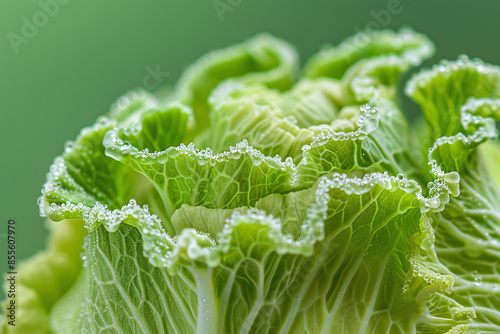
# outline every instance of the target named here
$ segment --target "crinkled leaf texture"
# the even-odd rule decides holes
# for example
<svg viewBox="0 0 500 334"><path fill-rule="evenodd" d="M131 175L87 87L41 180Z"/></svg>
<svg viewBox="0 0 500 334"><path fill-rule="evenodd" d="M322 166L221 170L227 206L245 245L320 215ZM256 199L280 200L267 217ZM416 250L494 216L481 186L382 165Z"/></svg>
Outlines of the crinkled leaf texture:
<svg viewBox="0 0 500 334"><path fill-rule="evenodd" d="M57 223L47 251L24 263L20 273L19 325L2 327L9 333L448 333L500 333L500 200L498 164L500 152L497 142L484 143L497 137L495 123L500 117L500 68L462 57L456 61L442 63L411 78L405 92L421 106L427 126L410 126L398 104L398 77L433 54L433 44L424 36L405 28L398 32L384 31L355 36L336 47L324 49L309 60L299 78L298 59L291 45L265 34L233 47L210 53L188 69L170 96L162 100L144 91L124 95L109 112L67 145L63 154L52 165L39 202L41 214Z"/></svg>

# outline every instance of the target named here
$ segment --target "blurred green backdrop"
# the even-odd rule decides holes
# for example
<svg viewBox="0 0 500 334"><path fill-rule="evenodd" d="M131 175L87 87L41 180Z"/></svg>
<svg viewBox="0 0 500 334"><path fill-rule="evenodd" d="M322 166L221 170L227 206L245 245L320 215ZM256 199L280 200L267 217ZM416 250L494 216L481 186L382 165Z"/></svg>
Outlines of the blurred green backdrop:
<svg viewBox="0 0 500 334"><path fill-rule="evenodd" d="M75 138L81 128L92 124L97 116L107 111L113 101L128 90L144 85L144 81L151 71L161 71L157 81L162 85L172 85L187 66L208 51L236 43L260 32L268 32L295 44L303 61L326 43L335 44L365 27L386 27L395 29L407 25L430 36L437 46L437 55L426 66L443 58L454 59L461 53L500 65L500 38L499 1L436 1L386 0L377 1L277 0L156 0L129 1L25 0L0 0L0 61L1 159L0 210L2 214L0 262L2 271L6 269L6 226L8 218L17 220L18 258L28 257L43 247L46 235L43 219L39 217L36 201L50 165L55 156L61 153L66 140ZM150 80L147 89L156 86L156 82ZM404 101L410 108L416 110L410 101Z"/></svg>

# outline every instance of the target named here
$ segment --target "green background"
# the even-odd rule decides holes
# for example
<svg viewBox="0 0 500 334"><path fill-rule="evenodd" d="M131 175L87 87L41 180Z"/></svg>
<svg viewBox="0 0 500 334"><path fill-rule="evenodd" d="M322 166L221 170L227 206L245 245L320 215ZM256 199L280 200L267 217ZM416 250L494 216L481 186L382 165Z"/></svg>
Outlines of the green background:
<svg viewBox="0 0 500 334"><path fill-rule="evenodd" d="M386 9L394 1L260 0L220 0L232 8L219 16L212 0L117 1L89 1L67 0L36 32L15 50L9 38L13 33L21 37L25 19L31 22L43 19L42 5L36 0L0 0L0 52L1 160L0 209L2 222L0 233L1 251L0 260L2 272L6 269L5 237L7 219L17 220L18 258L24 258L43 248L46 235L43 219L39 217L36 201L52 160L63 151L64 141L75 138L81 128L92 124L96 117L107 111L113 101L127 91L141 85L148 74L148 68L157 68L170 74L161 80L161 85L172 85L187 66L208 51L237 43L259 32L269 32L294 44L303 60L317 51L325 43L335 44L376 21L374 14ZM428 66L441 58L454 59L461 53L500 65L500 19L500 1L434 1L400 0L400 13L384 18L383 25L395 29L407 25L430 36L437 46L436 56L424 65ZM404 101L410 108L417 109L408 101ZM48 4L54 0L41 0Z"/></svg>

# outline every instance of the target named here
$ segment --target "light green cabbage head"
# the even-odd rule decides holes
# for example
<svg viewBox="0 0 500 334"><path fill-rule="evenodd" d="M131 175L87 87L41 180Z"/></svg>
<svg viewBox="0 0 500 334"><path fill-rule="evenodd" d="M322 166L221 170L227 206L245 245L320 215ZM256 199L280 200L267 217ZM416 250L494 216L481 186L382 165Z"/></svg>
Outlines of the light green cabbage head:
<svg viewBox="0 0 500 334"><path fill-rule="evenodd" d="M464 57L441 63L416 75L406 83L405 93L420 105L426 121L407 120L401 109L399 78L433 54L433 44L424 36L405 28L398 32L385 31L357 35L336 47L321 50L299 71L298 55L290 45L269 35L260 35L241 44L205 55L187 70L169 96L161 98L140 90L120 98L111 110L69 143L50 169L39 203L42 215L55 222L47 250L24 263L19 273L17 327L2 324L5 333L464 333L500 333L500 149L496 139L495 121L500 118L500 68Z"/></svg>

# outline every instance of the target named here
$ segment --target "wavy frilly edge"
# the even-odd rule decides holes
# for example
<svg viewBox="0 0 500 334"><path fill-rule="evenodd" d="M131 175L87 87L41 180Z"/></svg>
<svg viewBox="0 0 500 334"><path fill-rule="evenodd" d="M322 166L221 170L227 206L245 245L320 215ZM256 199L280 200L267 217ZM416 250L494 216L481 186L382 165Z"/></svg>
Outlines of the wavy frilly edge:
<svg viewBox="0 0 500 334"><path fill-rule="evenodd" d="M128 125L133 128L140 124L141 118L147 110L157 109L160 103L154 95L142 90L137 90L129 92L116 101L112 106L110 111L104 116L99 117L93 125L83 128L77 136L74 141L67 141L62 155L55 158L46 177L47 181L43 186L41 191L42 195L37 200L41 217L46 217L56 222L65 219L78 219L82 218L81 212L82 206L92 206L98 201L96 197L86 191L69 173L64 158L66 154L71 153L76 145L87 137L99 132L106 132L121 124ZM80 205L73 205L71 201L77 201ZM186 107L186 112L190 114L190 110Z"/></svg>
<svg viewBox="0 0 500 334"><path fill-rule="evenodd" d="M451 145L460 142L469 147L475 148L481 143L488 139L492 140L498 138L498 130L496 129L495 120L500 118L500 99L483 98L483 99L470 98L461 108L461 122L466 134L460 133L453 136L444 136L435 141L433 145L429 150L428 159L428 164L431 166L433 175L439 177L444 176L445 173L437 160L433 156L434 152L444 145ZM457 196L461 193L458 187L453 190L453 196ZM448 173L447 179L458 177L458 173L454 174Z"/></svg>
<svg viewBox="0 0 500 334"><path fill-rule="evenodd" d="M495 99L470 99L462 108L462 123L468 133L438 138L431 148L428 155L433 181L429 186L429 196L423 197L421 188L416 181L407 179L403 175L395 176L379 173L368 174L361 178L335 174L330 178L322 176L316 191L316 202L309 208L299 238L295 239L282 232L280 220L253 208L245 213L235 213L226 223L220 235L213 236L187 228L175 237L165 232L158 217L149 213L148 206L139 207L133 200L119 210L111 210L91 197L82 197L83 201L76 205L68 201L59 205L41 200L41 212L48 217L83 218L86 222L86 227L91 231L102 224L108 231L113 232L123 223L138 227L144 241L144 254L154 266L167 268L171 273L175 273L177 265L216 266L239 224L256 224L275 239L274 247L278 253L298 253L311 255L314 244L323 238L323 221L328 201L328 189L338 188L343 191L363 194L378 185L390 190L393 186L414 194L419 199L422 216L420 223L421 232L412 238L416 249L429 249L434 241L433 229L427 213L441 211L449 201L449 196L458 196L460 177L455 171L444 172L439 163L433 157L433 152L443 145L459 141L467 145L475 145L489 138L495 138L497 134L492 115L497 118L500 102ZM295 174L298 166L288 159L283 162L280 157L267 157L244 141L220 154L213 154L210 149L198 150L192 144L169 148L160 152L141 150L121 140L117 134L118 128L114 127L106 134L105 145L109 150L108 154L114 157L133 156L140 159L162 161L184 153L199 163L213 165L231 159L238 159L244 154L248 154L255 165L265 163L270 167ZM307 164L307 152L311 147L323 145L326 141L363 140L377 128L379 119L376 96L362 108L357 130L350 132L323 131L310 145L303 146L304 156L303 161ZM453 276L438 274L418 258L411 257L411 267L405 287L409 290L416 282L424 287L412 298L419 303L434 292L450 292L453 286ZM67 195L88 195L67 173L62 158L57 158L49 175L44 191L60 190L61 182L67 182L72 192ZM82 131L81 135L116 123L108 119ZM419 78L426 78L433 75L429 72ZM443 71L443 67L437 67L435 71ZM185 110L189 114L189 107L182 106ZM131 123L135 122L132 117L128 119ZM451 70L456 65L450 64ZM414 79L413 84L420 80Z"/></svg>
<svg viewBox="0 0 500 334"><path fill-rule="evenodd" d="M236 212L226 223L222 232L215 237L189 229L184 230L179 236L171 237L162 230L158 219L147 218L151 223L137 225L143 234L145 242L145 254L153 265L167 267L173 274L179 264L216 266L227 249L235 229L242 223L259 225L259 228L265 229L275 242L273 248L279 253L299 253L310 256L314 244L323 237L323 221L328 205L328 189L337 188L348 193L364 194L376 185L389 189L394 186L413 194L419 199L422 216L420 222L420 233L413 235L414 253L409 259L411 266L402 292L405 297L418 303L422 303L435 292L451 293L454 283L454 276L438 273L416 255L419 249L425 250L431 248L435 238L429 213L443 210L450 196L458 196L460 177L455 171L445 172L431 154L440 146L460 141L467 145L475 146L486 139L495 138L497 134L492 115L496 116L500 101L496 99L477 99L471 98L462 108L462 123L468 134L460 133L454 136L439 138L434 144L429 153L429 163L434 181L429 184L429 196L423 197L421 188L416 181L406 179L402 174L395 177L379 173L368 174L361 178L351 178L341 174L334 174L332 178L322 177L316 191L316 202L309 208L299 238L294 240L291 236L282 233L280 220L254 208L245 213ZM326 140L336 140L363 139L376 129L378 124L376 99L362 109L358 130L349 133L323 132L310 146L320 145ZM192 144L185 154L190 154L201 162L214 164L229 157L238 158L242 147L246 148L248 144L243 141L240 145L221 155L212 155L210 151L197 151ZM456 304L452 311L452 319L464 321L475 317L475 309ZM121 222L125 222L123 211L130 211L131 203L118 212L103 211L102 215L114 218L103 221L114 221L109 226L115 227ZM467 328L466 323L452 327L451 332L461 332ZM295 172L298 168L289 160L285 168ZM272 158L277 164L270 163L270 167L283 168L281 161ZM250 148L251 154L262 157L257 150ZM171 248L167 249L160 246L166 244ZM148 208L141 208L146 213ZM151 238L147 246L147 238Z"/></svg>
<svg viewBox="0 0 500 334"><path fill-rule="evenodd" d="M243 155L248 155L251 159L252 163L257 166L264 163L271 168L280 169L284 171L296 168L291 158L287 158L283 162L280 156L270 157L263 154L258 150L249 145L247 141L243 140L227 151L215 155L210 148L202 149L197 149L193 142L187 145L181 144L175 147L171 147L159 152L150 152L148 149L140 150L120 138L119 133L120 129L116 128L106 134L104 141L106 148L106 153L110 156L118 160L122 160L131 157L137 158L146 163L156 161L163 163L169 159L173 159L180 155L186 155L190 158L194 159L198 164L203 165L208 164L213 167L218 163L225 162L231 160L238 160Z"/></svg>
<svg viewBox="0 0 500 334"><path fill-rule="evenodd" d="M246 83L258 82L279 90L288 89L299 76L299 64L298 55L294 48L289 44L268 34L261 34L237 45L210 52L198 60L187 69L176 85L174 93L168 98L168 102L179 101L193 109L194 121L188 135L192 138L209 125L208 112L208 97L212 89L226 79L236 80ZM213 73L213 68L222 64L228 64L228 69L214 81L210 77ZM242 73L238 66L244 67L252 62L256 68L251 69L246 73Z"/></svg>
<svg viewBox="0 0 500 334"><path fill-rule="evenodd" d="M343 174L335 174L330 178L325 176L319 180L315 194L315 202L308 208L298 239L291 235L283 233L280 219L267 214L263 211L253 208L244 213L236 211L226 222L221 232L214 236L197 231L191 228L186 228L178 236L172 236L165 232L158 217L150 213L147 205L140 207L133 199L119 210L110 210L104 205L99 203L92 207L80 207L87 230L92 231L102 224L110 232L116 231L122 222L137 227L143 236L144 244L144 254L154 266L167 268L171 273L175 273L177 265L209 266L213 267L218 265L222 256L227 252L235 231L240 224L251 224L259 226L259 231L265 233L273 243L273 249L280 254L301 254L305 256L312 255L314 244L324 237L324 221L330 198L328 192L334 188L340 189L348 194L353 193L359 195L363 194L378 186L388 190L395 187L414 195L422 203L421 207L429 207L424 204L436 199L422 196L422 188L413 180L408 180L401 175L397 176L390 176L386 173L374 173L366 175L362 178L350 178ZM444 186L442 192L449 191L448 187Z"/></svg>
<svg viewBox="0 0 500 334"><path fill-rule="evenodd" d="M335 174L332 180L322 178L316 193L316 203L308 211L308 215L303 225L299 240L295 240L281 232L281 224L277 223L276 219L257 211L252 211L247 215L238 213L229 220L221 236L226 241L230 239L232 229L243 219L247 219L270 229L277 238L276 248L280 252L293 252L299 249L305 254L310 255L315 242L323 237L323 225L322 220L327 207L328 197L325 184L349 192L360 194L365 193L378 184L388 189L396 185L406 192L415 193L419 200L422 212L442 210L458 186L459 178L455 173L445 173L441 172L433 172L436 177L434 190L429 197L423 197L420 185L414 180L408 180L402 175L394 176L378 173L367 174L362 178L350 178L342 174ZM206 260L211 250L216 248L218 238L187 229L176 236L170 236L164 230L158 217L150 214L147 206L141 208L133 200L119 210L109 210L106 205L97 202L92 207L81 203L76 205L69 202L59 205L51 204L48 213L50 217L58 216L83 218L90 232L101 224L110 232L115 231L122 222L137 227L143 233L145 254L155 266L171 268L174 272L181 258L190 261ZM267 157L252 147L244 140L228 151L215 155L209 150L196 150L194 144L172 147L160 152L141 151L120 139L117 134L121 127L115 127L107 133L104 142L107 149L112 148L111 157L118 151L121 159L132 156L142 160L161 161L184 154L197 161L200 165L207 164L214 166L229 159L238 159L245 154L249 155L254 164L266 163L269 167L295 174L297 167L289 158L283 162L280 157ZM363 139L376 129L378 124L376 99L362 108L361 116L358 122L359 128L352 132L343 132L325 131L308 146L304 147L304 160L307 159L307 150L312 146L322 145L329 140L337 141ZM65 173L63 160L59 159L51 171L47 189L58 186L60 174L70 179ZM212 255L211 264L215 261Z"/></svg>
<svg viewBox="0 0 500 334"><path fill-rule="evenodd" d="M107 118L103 118L92 127L83 130L79 137L90 131L97 131L99 127L107 127L113 122L123 125L107 133L104 142L107 154L115 158L133 157L145 163L156 158L160 163L179 154L186 154L196 158L200 164L208 163L212 165L218 162L239 158L240 154L248 153L253 163L258 166L263 160L269 167L285 170L298 170L289 158L282 162L280 157L267 157L249 146L243 141L229 151L213 155L210 149L198 151L191 145L182 145L159 152L151 152L147 150L140 150L120 139L119 133L136 133L140 127L138 123L146 105L152 108L158 108L159 102L152 96L143 92L127 94L118 100ZM353 84L364 98L371 97L372 101L362 108L357 124L359 128L352 132L323 131L310 145L303 146L303 159L299 165L306 165L308 152L311 147L320 146L331 138L332 140L363 139L378 126L379 113L376 106L377 92L363 86L371 80L369 76L372 70L385 65L406 68L408 63L417 64L430 55L433 49L432 44L427 38L408 29L403 29L397 33L386 31L374 34L370 42L378 43L387 39L393 41L390 48L399 46L402 54L397 56L393 55L382 59L370 59L369 66L358 75L359 82ZM279 55L280 65L273 68L266 72L247 75L241 80L232 83L253 82L252 78L265 76L269 79L275 76L281 77L290 71L297 61L295 53L289 45L267 35L260 35L245 43L219 51L215 51L202 58L187 70L177 87L175 97L186 96L180 100L189 100L190 89L197 76L209 69L212 62L216 63L241 52L265 58L263 51L272 46ZM86 205L97 202L95 198L89 197L67 173L62 159L57 158L48 177L48 181L44 187L44 195L40 200L41 213L56 221L65 218L80 218L77 207L65 204L75 195ZM194 113L188 105L172 102L169 106L177 106L194 120ZM48 194L64 195L56 200L60 205L44 201ZM297 171L292 178L292 186L297 179ZM63 184L69 188L64 190ZM362 48L368 47L367 43Z"/></svg>
<svg viewBox="0 0 500 334"><path fill-rule="evenodd" d="M470 104L463 109L463 106L468 104L466 99L475 98L487 101L493 98L500 98L500 67L486 63L478 59L471 59L463 55L454 61L444 60L430 68L423 70L412 77L408 82L405 88L405 93L420 104L430 129L433 143L443 137L442 142L448 137L461 133L465 135L469 135L472 128L475 132L473 123L481 119L472 118L474 112L470 108L475 106ZM491 131L490 121L481 120L485 131ZM498 114L489 109L487 117L498 118ZM487 116L480 114L476 116Z"/></svg>
<svg viewBox="0 0 500 334"><path fill-rule="evenodd" d="M407 179L402 176L390 177L386 174L372 173L360 178L349 178L345 175L337 174L330 180L323 178L318 186L315 205L309 209L307 218L303 225L300 238L296 240L281 232L281 224L274 218L255 210L245 214L236 213L229 221L220 237L228 242L231 236L231 230L244 219L267 227L276 238L276 249L280 252L295 252L299 249L305 254L311 255L313 244L323 237L323 216L326 211L328 196L326 186L339 188L344 191L359 194L369 191L376 183L388 189L395 184L406 192L416 193L421 204L421 210L425 212L431 210L440 211L449 200L449 195L457 185L458 179L445 173L437 173L436 190L428 199L423 196L421 188L416 181ZM58 216L84 218L87 228L91 231L101 224L110 232L115 231L122 222L139 228L143 235L146 255L154 266L174 268L183 256L185 260L198 261L201 257L207 259L217 244L219 237L211 236L191 230L186 230L177 236L170 236L164 230L158 217L150 214L147 206L141 208L133 200L119 210L109 210L107 206L98 202L91 207L81 203L76 205L69 202L58 205L52 203L49 208L42 206L49 217ZM124 129L118 126L107 132L104 142L108 154L116 159L131 156L142 160L161 161L184 154L197 161L200 165L207 164L214 166L229 159L238 159L244 154L248 154L255 165L266 163L269 167L296 174L297 167L290 158L283 162L280 157L267 157L252 147L244 140L228 151L220 154L214 154L209 150L196 150L194 144L172 147L160 152L141 151L120 139L118 132ZM325 131L309 145L304 147L304 160L307 160L307 151L312 147L321 145L330 140L337 141L363 139L376 129L378 124L378 111L375 98L368 104L362 107L357 130L350 132ZM60 187L60 174L71 180L65 169L63 159L59 158L53 166L45 189ZM73 180L76 192L85 193ZM133 131L138 131L140 125L133 125ZM216 263L212 255L210 262ZM120 156L116 158L117 151Z"/></svg>
<svg viewBox="0 0 500 334"><path fill-rule="evenodd" d="M442 181L447 183L450 195L455 197L460 195L460 175L455 171L443 171L442 163L435 158L436 151L447 145L451 146L459 144L471 150L488 139L494 139L499 136L494 122L500 118L500 99L492 98L479 98L471 97L459 108L460 114L460 124L463 131L451 136L444 136L437 139L429 149L428 160L434 180L428 184L430 196L441 191ZM403 289L403 297L407 299L422 302L434 293L442 293L451 294L456 279L451 275L437 273L434 267L424 255L426 251L432 250L435 239L435 234L430 213L423 211L419 222L420 231L411 236L412 251L408 258L411 264ZM461 57L455 62L445 61L429 70L425 70L413 78L409 83L406 89L408 95L412 95L417 86L422 87L431 84L436 77L443 74L447 75L454 71L465 68L472 68L486 74L492 71L499 72L499 67L487 65L478 60L470 61L465 57ZM453 320L465 322L476 317L476 311L474 307L465 307L448 298L447 303L451 304L451 315ZM453 326L448 333L462 333L468 328L467 324Z"/></svg>
<svg viewBox="0 0 500 334"><path fill-rule="evenodd" d="M456 187L459 180L453 173L434 173L437 177L435 191L427 198L422 195L422 190L416 181L407 179L402 175L394 176L378 173L367 174L362 178L351 178L341 174L335 174L332 179L322 178L316 191L316 202L308 209L306 218L301 228L300 237L295 240L281 231L281 221L258 210L253 209L246 213L236 213L228 221L220 235L212 236L190 229L186 229L176 236L170 236L164 230L158 217L149 213L147 206L140 207L133 201L118 210L109 210L105 205L98 203L91 208L80 203L76 205L69 202L53 209L78 213L86 222L86 228L93 230L102 223L109 232L115 231L122 222L138 227L143 235L145 254L153 265L160 267L166 267L173 273L178 264L188 262L194 264L200 261L213 265L218 263L217 254L223 254L226 246L231 240L232 232L241 222L257 224L265 228L275 241L274 247L278 253L300 253L311 256L314 243L323 238L323 221L328 205L328 189L338 188L348 193L364 194L377 184L387 189L396 186L409 193L415 193L420 202L422 212L442 210ZM243 153L250 155L254 164L266 163L270 167L296 173L297 167L289 158L283 163L280 158L267 157L243 141L228 151L215 155L209 150L196 150L193 144L170 148L161 152L140 151L131 145L122 141L117 134L119 128L115 127L107 133L104 145L108 148L114 148L113 152L120 152L120 158L131 156L146 160L162 160L175 157L180 154L187 155L202 165L207 163L213 166L228 159L239 159ZM362 139L377 128L377 110L373 102L362 109L358 130L348 133L325 132L318 138L310 145L321 145L326 140L345 140ZM306 153L308 147L303 147Z"/></svg>
<svg viewBox="0 0 500 334"><path fill-rule="evenodd" d="M459 70L468 69L482 74L498 76L500 73L500 67L495 65L490 64L476 58L472 59L465 55L460 55L455 61L443 60L428 69L423 69L412 77L407 83L405 87L405 92L408 96L412 96L418 88L427 86L433 82L437 77L441 76L445 77ZM500 87L497 82L497 91L493 94L499 93Z"/></svg>
<svg viewBox="0 0 500 334"><path fill-rule="evenodd" d="M440 164L433 156L438 149L445 145L452 145L456 143L461 143L472 149L476 148L479 144L489 139L494 139L498 137L498 132L496 128L495 121L500 119L500 98L493 98L487 97L481 98L469 97L464 105L458 106L460 114L459 121L463 131L451 136L443 136L437 139L429 149L428 159L428 163L431 167L433 176L441 177L444 173ZM435 79L441 76L449 76L453 72L466 69L477 72L486 76L490 75L494 77L493 83L488 83L496 86L497 91L490 94L500 96L500 82L496 82L496 78L500 78L500 67L485 63L479 59L470 60L465 56L461 56L455 61L442 61L439 65L435 65L430 69L424 70L414 76L408 83L405 89L407 96L413 96L417 89L422 89L427 86L432 84ZM459 196L459 189L457 188L454 196Z"/></svg>
<svg viewBox="0 0 500 334"><path fill-rule="evenodd" d="M289 44L268 34L260 34L240 44L220 50L213 51L205 55L188 68L176 87L176 93L173 98L179 98L183 103L193 98L191 88L194 82L199 79L200 75L214 64L235 57L240 57L242 52L245 52L264 64L268 62L272 64L273 60L267 52L271 49L275 52L274 56L279 60L278 66L271 68L271 71L263 72L254 72L245 77L244 81L249 82L272 82L283 76L283 72L288 74L291 83L298 75L298 57L294 48Z"/></svg>
<svg viewBox="0 0 500 334"><path fill-rule="evenodd" d="M304 75L308 77L318 77L327 74L332 77L339 78L344 74L346 69L353 63L363 58L375 57L385 52L389 41L391 41L390 45L395 49L394 53L404 60L408 62L413 66L419 66L423 60L428 58L433 55L435 48L433 44L427 37L408 28L403 28L396 32L389 30L385 30L365 32L360 32L345 40L337 46L326 46L318 53L309 59L305 67ZM378 51L375 45L382 46L382 51ZM343 66L341 62L348 62Z"/></svg>

